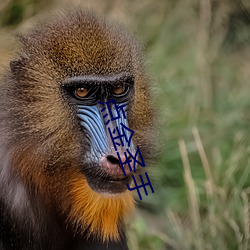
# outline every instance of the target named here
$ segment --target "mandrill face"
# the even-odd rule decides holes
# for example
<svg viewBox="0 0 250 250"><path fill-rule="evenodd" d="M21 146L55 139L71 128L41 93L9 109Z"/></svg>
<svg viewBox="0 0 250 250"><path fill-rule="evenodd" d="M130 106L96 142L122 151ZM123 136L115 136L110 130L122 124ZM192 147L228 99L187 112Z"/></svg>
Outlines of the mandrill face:
<svg viewBox="0 0 250 250"><path fill-rule="evenodd" d="M22 48L17 58L10 63L11 69L7 75L2 91L4 98L0 101L3 108L0 115L1 121L1 136L3 140L1 147L6 149L1 157L6 161L6 165L27 190L33 190L45 207L64 218L65 224L73 226L79 232L98 236L105 240L119 238L119 227L134 207L134 200L132 192L128 191L126 184L131 184L132 174L126 164L124 168L126 175L124 175L116 153L120 152L121 160L125 161L124 153L128 148L133 155L138 145L145 161L150 153L150 139L149 132L152 127L152 112L150 106L150 98L147 78L144 74L142 59L137 43L123 27L108 22L102 18L83 10L62 16L33 30L30 34L20 37ZM129 146L123 137L124 146L119 146L116 151L110 137L108 127L111 131L117 127L121 131L121 122L135 133ZM118 107L122 107L126 115L126 120L122 117L120 108L121 118L112 121L110 116L104 116L103 108L112 110L116 115L115 106L111 100L115 101ZM137 167L136 176L142 169Z"/></svg>
<svg viewBox="0 0 250 250"><path fill-rule="evenodd" d="M121 134L124 129L121 124L128 128L129 126L126 118L129 111L129 101L134 97L134 83L132 74L127 72L111 75L86 75L68 78L62 86L63 93L67 98L67 102L73 105L79 118L81 134L85 135L85 139L81 141L82 145L88 144L88 151L81 155L81 170L86 178L89 185L94 191L106 194L113 194L125 192L127 188L126 184L130 182L132 174L127 164L124 165L125 176L124 174L117 155L117 151L123 163L127 160L124 154L127 147L134 156L135 152L133 142L129 143L125 140L130 137L130 131L126 129L126 136L121 136L123 147L120 141L120 146L116 146L110 137L109 131L112 133L117 127Z"/></svg>

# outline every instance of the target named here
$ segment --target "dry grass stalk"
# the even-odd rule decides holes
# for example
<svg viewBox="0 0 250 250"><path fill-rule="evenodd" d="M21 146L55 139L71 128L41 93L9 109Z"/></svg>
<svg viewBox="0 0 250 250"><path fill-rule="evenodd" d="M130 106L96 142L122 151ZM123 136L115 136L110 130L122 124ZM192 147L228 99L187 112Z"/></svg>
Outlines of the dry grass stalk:
<svg viewBox="0 0 250 250"><path fill-rule="evenodd" d="M193 234L197 236L197 244L199 249L202 249L202 245L203 239L201 231L201 221L199 209L199 201L196 194L194 180L193 180L189 161L185 142L183 139L179 139L179 146L182 160L184 169L184 179L187 186L188 194L189 205L190 209L189 208L191 220L194 232L195 233Z"/></svg>

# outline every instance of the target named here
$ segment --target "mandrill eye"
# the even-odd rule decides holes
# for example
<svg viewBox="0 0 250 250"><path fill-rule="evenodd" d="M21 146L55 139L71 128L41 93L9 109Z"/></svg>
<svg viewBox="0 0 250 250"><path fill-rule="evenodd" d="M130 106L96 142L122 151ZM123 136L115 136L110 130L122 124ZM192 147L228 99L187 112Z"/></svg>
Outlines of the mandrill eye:
<svg viewBox="0 0 250 250"><path fill-rule="evenodd" d="M113 91L114 95L119 95L123 94L125 90L125 86L123 85L119 85L121 84L117 85L113 87Z"/></svg>
<svg viewBox="0 0 250 250"><path fill-rule="evenodd" d="M76 97L81 98L82 98L86 97L89 91L89 89L84 87L80 87L76 89L75 92Z"/></svg>

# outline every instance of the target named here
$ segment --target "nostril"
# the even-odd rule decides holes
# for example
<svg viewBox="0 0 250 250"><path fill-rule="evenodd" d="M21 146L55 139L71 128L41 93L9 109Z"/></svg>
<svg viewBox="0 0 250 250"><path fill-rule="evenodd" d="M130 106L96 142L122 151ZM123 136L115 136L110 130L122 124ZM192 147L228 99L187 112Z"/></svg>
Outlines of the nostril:
<svg viewBox="0 0 250 250"><path fill-rule="evenodd" d="M107 155L106 158L111 164L120 164L119 160L114 156L112 155Z"/></svg>

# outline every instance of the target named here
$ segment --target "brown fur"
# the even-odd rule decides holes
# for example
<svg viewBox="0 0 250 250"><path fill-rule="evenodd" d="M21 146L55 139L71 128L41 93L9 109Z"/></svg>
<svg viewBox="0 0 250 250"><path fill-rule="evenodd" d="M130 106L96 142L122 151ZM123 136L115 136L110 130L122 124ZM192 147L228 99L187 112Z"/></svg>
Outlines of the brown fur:
<svg viewBox="0 0 250 250"><path fill-rule="evenodd" d="M2 95L0 103L3 108L0 114L1 157L11 169L11 173L21 179L28 189L33 189L40 195L48 207L67 217L67 223L76 227L82 231L88 230L88 234L93 234L106 240L118 238L118 225L124 223L124 218L133 210L134 204L132 193L128 191L112 197L102 195L93 191L88 185L78 166L83 149L80 140L80 132L77 118L73 109L65 101L60 90L60 85L69 77L88 74L101 75L111 75L129 71L135 78L135 96L132 111L128 116L130 127L135 131L134 140L144 153L149 151L147 134L152 124L152 112L150 108L149 99L148 83L143 71L142 61L137 43L128 32L118 25L111 24L102 18L86 11L78 11L67 15L63 15L52 21L38 27L29 34L21 37L22 49L17 58L11 62L11 70L7 75L1 91Z"/></svg>

